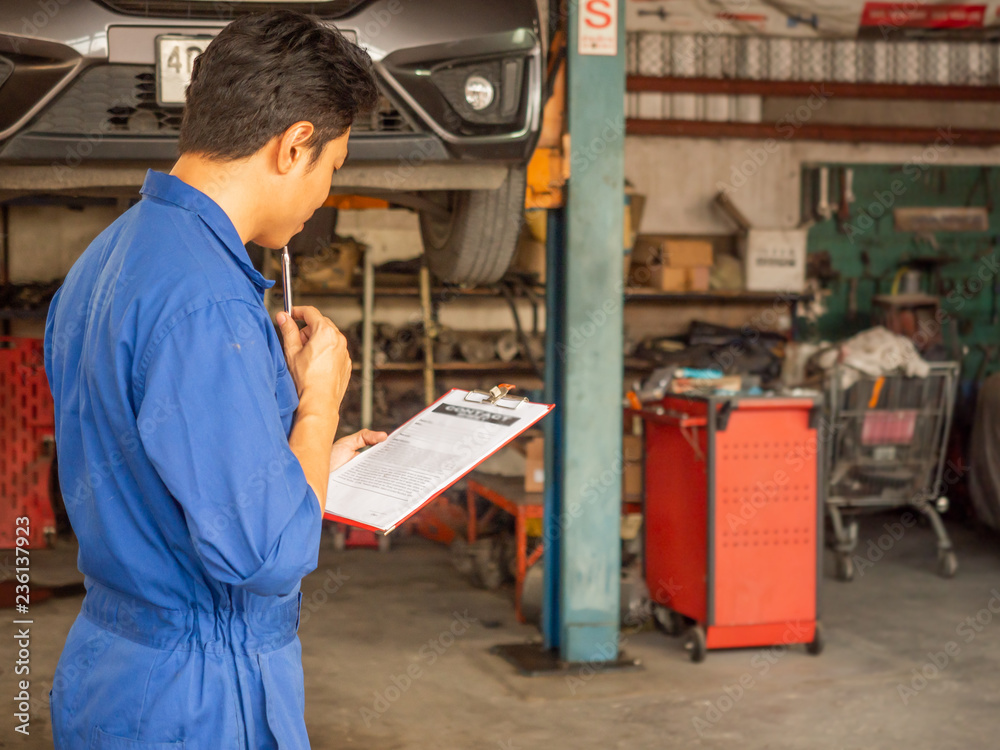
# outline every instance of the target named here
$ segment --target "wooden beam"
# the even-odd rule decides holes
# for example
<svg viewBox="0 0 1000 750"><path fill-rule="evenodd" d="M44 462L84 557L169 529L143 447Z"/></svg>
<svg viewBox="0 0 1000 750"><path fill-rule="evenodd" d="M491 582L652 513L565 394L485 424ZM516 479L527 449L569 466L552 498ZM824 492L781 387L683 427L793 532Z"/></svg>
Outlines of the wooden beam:
<svg viewBox="0 0 1000 750"><path fill-rule="evenodd" d="M625 122L627 135L720 138L772 139L779 140L811 140L845 142L865 142L907 144L953 143L962 146L991 146L1000 144L1000 130L944 128L924 128L805 123L797 125L788 122L776 123L725 122L707 121L629 119Z"/></svg>
<svg viewBox="0 0 1000 750"><path fill-rule="evenodd" d="M961 101L1000 101L1000 86L950 86L879 83L860 83L825 81L783 81L742 79L738 80L697 77L667 77L627 76L627 91L634 92L688 93L705 94L754 95L773 97L806 97L821 93L824 97Z"/></svg>

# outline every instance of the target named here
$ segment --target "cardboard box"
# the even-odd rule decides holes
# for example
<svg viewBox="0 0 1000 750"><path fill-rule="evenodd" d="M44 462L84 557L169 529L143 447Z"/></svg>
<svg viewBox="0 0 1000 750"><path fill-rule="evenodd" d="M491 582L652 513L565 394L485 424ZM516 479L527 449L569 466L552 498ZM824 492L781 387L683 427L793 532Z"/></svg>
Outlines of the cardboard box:
<svg viewBox="0 0 1000 750"><path fill-rule="evenodd" d="M360 263L364 246L349 238L340 238L314 255L296 258L297 274L293 280L295 292L306 294L312 291L324 291L334 289L347 289L352 287L356 270Z"/></svg>
<svg viewBox="0 0 1000 750"><path fill-rule="evenodd" d="M713 263L713 244L706 240L681 239L652 235L640 235L637 239L632 253L630 283L634 286L643 286L669 292L704 291L708 289L709 268Z"/></svg>
<svg viewBox="0 0 1000 750"><path fill-rule="evenodd" d="M534 437L527 442L526 447L525 492L543 492L545 484L544 478L544 437Z"/></svg>
<svg viewBox="0 0 1000 750"><path fill-rule="evenodd" d="M674 268L663 266L656 266L649 270L649 277L646 286L662 291L668 292L709 291L710 270L708 267L682 268Z"/></svg>
<svg viewBox="0 0 1000 750"><path fill-rule="evenodd" d="M700 266L686 269L687 273L687 287L688 291L692 291L705 292L709 290L711 269L706 266Z"/></svg>
<svg viewBox="0 0 1000 750"><path fill-rule="evenodd" d="M540 284L544 284L546 280L546 244L544 240L537 239L526 224L522 229L512 265L512 270L535 276Z"/></svg>
<svg viewBox="0 0 1000 750"><path fill-rule="evenodd" d="M641 499L643 491L643 453L644 447L642 437L633 435L623 435L623 454L624 464L622 474L622 494L624 500L637 501Z"/></svg>
<svg viewBox="0 0 1000 750"><path fill-rule="evenodd" d="M639 235L636 240L634 251L634 261L647 266L661 265L673 268L687 268L713 265L713 247L710 241L695 239L681 239L659 235Z"/></svg>
<svg viewBox="0 0 1000 750"><path fill-rule="evenodd" d="M641 499L643 491L643 466L644 444L641 436L623 435L623 444L622 495L623 499L635 502ZM544 437L533 437L525 445L526 466L525 471L525 492L544 492Z"/></svg>
<svg viewBox="0 0 1000 750"><path fill-rule="evenodd" d="M751 229L741 238L740 247L744 263L746 287L748 291L779 292L783 291L800 292L804 290L806 281L806 229L779 230Z"/></svg>
<svg viewBox="0 0 1000 750"><path fill-rule="evenodd" d="M713 247L710 242L702 240L669 240L662 244L661 258L664 264L673 267L691 268L696 267L705 267L713 265Z"/></svg>
<svg viewBox="0 0 1000 750"><path fill-rule="evenodd" d="M623 515L621 519L620 532L621 540L630 541L637 538L642 527L643 517L642 513L629 513Z"/></svg>
<svg viewBox="0 0 1000 750"><path fill-rule="evenodd" d="M688 269L682 268L674 268L659 266L650 270L650 280L648 286L662 291L671 292L683 292L687 290L688 286Z"/></svg>
<svg viewBox="0 0 1000 750"><path fill-rule="evenodd" d="M644 453L644 445L642 436L627 434L623 436L623 457L626 463L633 463L642 461Z"/></svg>

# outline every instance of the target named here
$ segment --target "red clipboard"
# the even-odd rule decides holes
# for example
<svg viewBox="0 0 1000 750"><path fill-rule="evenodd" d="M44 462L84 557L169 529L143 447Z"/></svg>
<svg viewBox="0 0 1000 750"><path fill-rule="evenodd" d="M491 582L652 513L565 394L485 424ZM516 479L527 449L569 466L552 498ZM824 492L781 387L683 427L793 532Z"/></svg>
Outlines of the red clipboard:
<svg viewBox="0 0 1000 750"><path fill-rule="evenodd" d="M387 534L399 527L458 481L465 477L489 458L504 448L550 413L555 406L554 404L542 404L534 402L537 406L547 407L542 412L522 426L504 442L486 454L456 477L446 486L427 499L387 530L324 511L322 515L324 519L382 534ZM440 405L452 394L458 392L491 394L495 396L500 391L499 398L506 398L513 386L502 384L488 392L484 391L464 391L464 389L451 389L430 405L416 414L400 426L396 431L403 429L422 415Z"/></svg>

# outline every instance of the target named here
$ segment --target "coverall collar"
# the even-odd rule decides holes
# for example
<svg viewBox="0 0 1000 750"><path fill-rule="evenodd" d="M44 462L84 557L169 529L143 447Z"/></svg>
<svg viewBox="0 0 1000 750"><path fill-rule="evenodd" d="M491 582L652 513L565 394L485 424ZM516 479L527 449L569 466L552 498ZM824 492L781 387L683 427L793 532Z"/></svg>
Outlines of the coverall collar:
<svg viewBox="0 0 1000 750"><path fill-rule="evenodd" d="M148 169L140 193L173 204L198 215L223 244L257 288L262 291L273 286L275 281L266 279L253 267L246 250L229 216L208 196L175 176Z"/></svg>

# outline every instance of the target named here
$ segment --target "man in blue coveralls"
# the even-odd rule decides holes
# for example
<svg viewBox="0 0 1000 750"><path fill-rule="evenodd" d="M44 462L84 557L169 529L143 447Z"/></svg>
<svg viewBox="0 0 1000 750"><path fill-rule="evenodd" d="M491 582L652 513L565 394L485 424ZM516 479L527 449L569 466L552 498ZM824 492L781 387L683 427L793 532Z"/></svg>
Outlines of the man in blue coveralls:
<svg viewBox="0 0 1000 750"><path fill-rule="evenodd" d="M331 321L309 306L278 314L280 341L263 302L263 291L272 284L253 268L244 246L249 240L273 249L285 245L329 194L332 173L344 163L352 120L375 106L378 97L369 56L336 32L299 13L278 12L242 17L225 28L196 61L178 146L181 156L169 174L147 172L140 201L99 236L75 264L52 303L46 326L45 363L54 398L60 477L88 591L58 663L50 699L55 747L100 750L216 750L232 748L307 749L299 622L301 578L316 568L328 472L386 435L365 431L334 443L339 408L352 370L344 338Z"/></svg>

